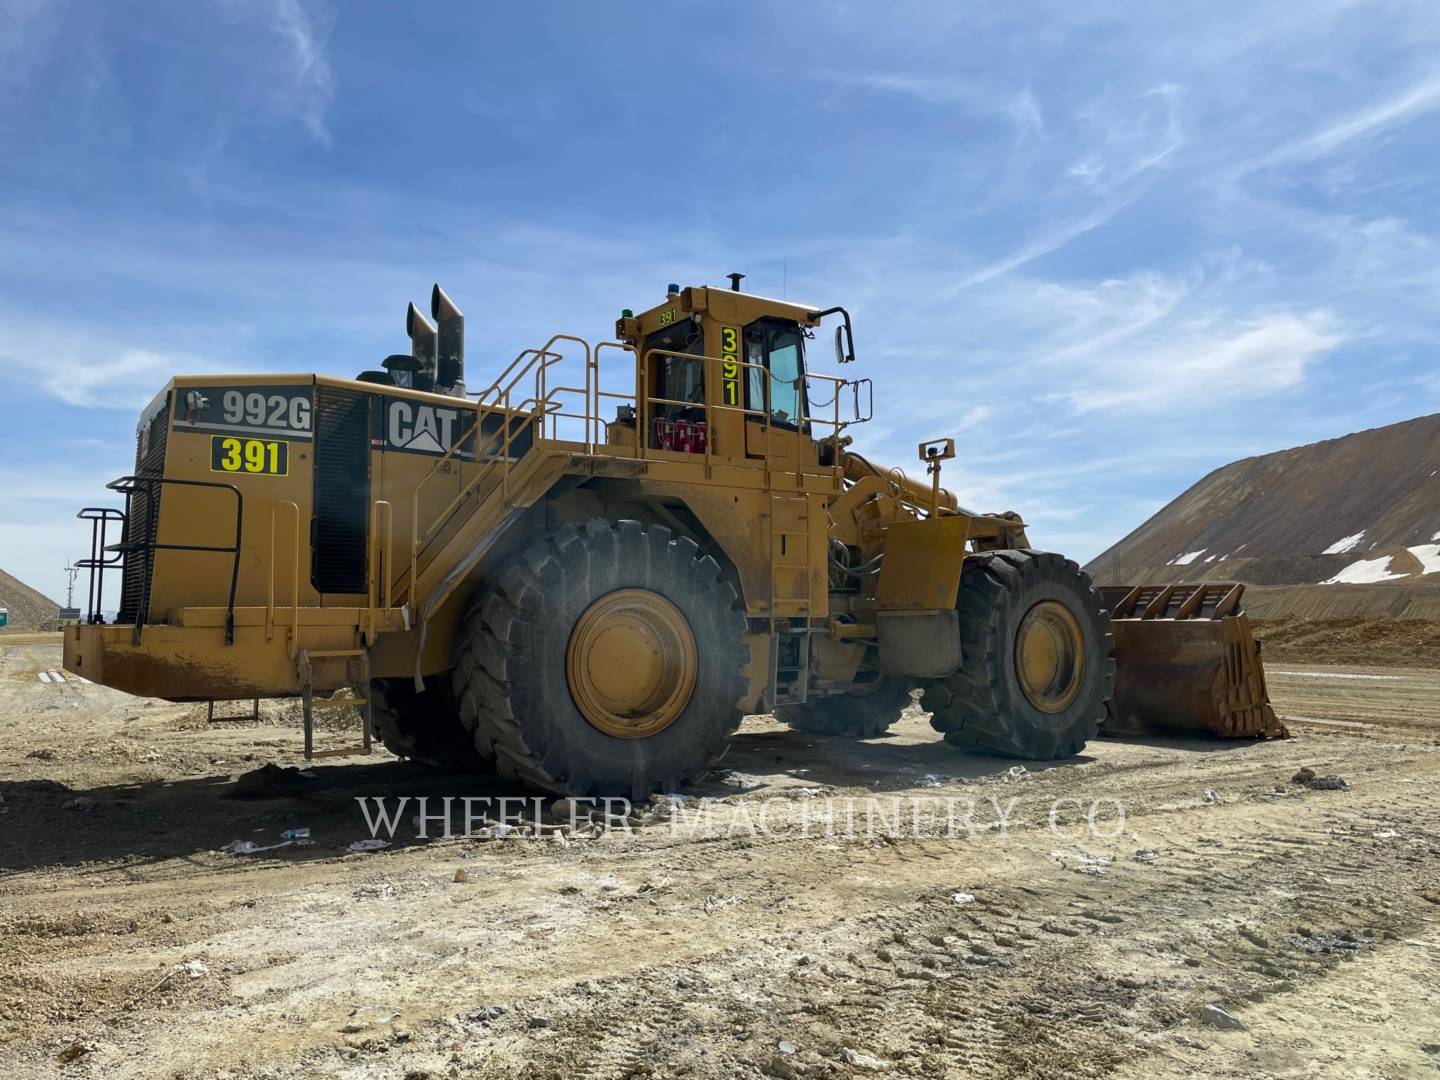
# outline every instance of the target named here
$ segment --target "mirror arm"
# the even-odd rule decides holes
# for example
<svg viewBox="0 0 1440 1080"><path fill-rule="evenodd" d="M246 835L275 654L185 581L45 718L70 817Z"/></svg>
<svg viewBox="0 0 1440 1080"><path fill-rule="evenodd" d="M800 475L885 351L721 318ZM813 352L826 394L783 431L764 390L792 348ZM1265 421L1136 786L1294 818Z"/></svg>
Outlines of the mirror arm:
<svg viewBox="0 0 1440 1080"><path fill-rule="evenodd" d="M827 316L838 313L843 316L843 329L845 340L845 347L842 355L841 350L837 349L837 359L839 363L851 363L855 360L851 318L847 310L841 306L837 306L826 309L810 312L810 319L817 322ZM839 343L839 334L842 327L837 327L837 346Z"/></svg>

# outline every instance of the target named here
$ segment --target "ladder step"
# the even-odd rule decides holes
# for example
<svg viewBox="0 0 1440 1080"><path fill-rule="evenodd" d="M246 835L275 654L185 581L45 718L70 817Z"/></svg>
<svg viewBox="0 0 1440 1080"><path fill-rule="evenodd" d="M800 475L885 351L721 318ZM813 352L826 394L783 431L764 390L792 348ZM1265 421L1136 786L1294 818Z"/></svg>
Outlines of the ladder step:
<svg viewBox="0 0 1440 1080"><path fill-rule="evenodd" d="M311 658L322 658L355 657L362 656L365 652L360 649L344 649L342 650L309 650L307 655Z"/></svg>
<svg viewBox="0 0 1440 1080"><path fill-rule="evenodd" d="M307 759L335 758L371 755L373 751L368 747L362 745L358 747L313 751L308 755Z"/></svg>
<svg viewBox="0 0 1440 1080"><path fill-rule="evenodd" d="M348 698L314 699L311 704L311 709L337 708L364 705L368 703L368 699L356 697L346 697Z"/></svg>

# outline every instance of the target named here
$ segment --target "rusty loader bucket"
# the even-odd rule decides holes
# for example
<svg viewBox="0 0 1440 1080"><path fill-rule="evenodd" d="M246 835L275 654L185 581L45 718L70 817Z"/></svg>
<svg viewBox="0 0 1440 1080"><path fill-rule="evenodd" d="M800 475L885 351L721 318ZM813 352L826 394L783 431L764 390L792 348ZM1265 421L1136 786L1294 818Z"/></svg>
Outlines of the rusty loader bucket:
<svg viewBox="0 0 1440 1080"><path fill-rule="evenodd" d="M1240 606L1244 586L1238 583L1209 582L1171 585L1100 586L1109 611L1115 644L1116 673L1113 700L1102 733L1120 735L1157 731L1208 731L1223 737L1286 736L1268 698L1258 643Z"/></svg>

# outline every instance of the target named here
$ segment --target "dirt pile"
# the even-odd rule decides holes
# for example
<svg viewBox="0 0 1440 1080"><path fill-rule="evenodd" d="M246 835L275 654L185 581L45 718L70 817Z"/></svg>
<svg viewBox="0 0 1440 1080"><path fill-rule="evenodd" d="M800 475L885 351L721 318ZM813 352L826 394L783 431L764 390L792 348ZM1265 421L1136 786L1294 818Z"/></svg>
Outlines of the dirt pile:
<svg viewBox="0 0 1440 1080"><path fill-rule="evenodd" d="M6 630L22 632L48 631L57 628L59 605L0 569L0 607L8 610L9 618Z"/></svg>
<svg viewBox="0 0 1440 1080"><path fill-rule="evenodd" d="M1261 640L1265 661L1404 667L1419 666L1440 667L1440 621L1384 618L1348 618L1314 619L1286 615L1280 618L1254 620L1255 635Z"/></svg>
<svg viewBox="0 0 1440 1080"><path fill-rule="evenodd" d="M1259 585L1344 584L1365 585L1382 582L1440 582L1440 418L1437 414L1236 462L1210 473L1089 564L1090 573L1107 582L1238 580Z"/></svg>

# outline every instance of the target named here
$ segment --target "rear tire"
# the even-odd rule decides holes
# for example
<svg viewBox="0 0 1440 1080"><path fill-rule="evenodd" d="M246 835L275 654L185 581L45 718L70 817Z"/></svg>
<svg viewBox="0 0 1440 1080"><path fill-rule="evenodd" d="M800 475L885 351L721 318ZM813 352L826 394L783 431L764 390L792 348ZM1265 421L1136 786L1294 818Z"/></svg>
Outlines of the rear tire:
<svg viewBox="0 0 1440 1080"><path fill-rule="evenodd" d="M417 694L412 678L372 679L370 683L371 714L374 734L393 754L441 768L474 768L484 764L473 739L462 723L457 703L451 690L450 677L448 673L428 679L425 692Z"/></svg>
<svg viewBox="0 0 1440 1080"><path fill-rule="evenodd" d="M461 625L454 684L462 718L482 756L494 755L499 773L508 778L575 797L618 795L640 798L656 789L675 792L724 752L743 715L740 703L749 686L743 673L750 661L746 620L735 591L714 561L687 538L675 538L663 527L594 519L581 526L569 525L531 542L502 566L492 582L478 590Z"/></svg>
<svg viewBox="0 0 1440 1080"><path fill-rule="evenodd" d="M886 733L900 718L902 712L912 701L909 685L904 682L882 676L865 693L850 693L810 699L806 703L777 706L775 716L795 730L810 734L838 736L856 738L872 738Z"/></svg>
<svg viewBox="0 0 1440 1080"><path fill-rule="evenodd" d="M1000 550L965 556L957 604L960 620L962 664L953 675L926 684L924 705L932 711L932 726L943 733L947 742L971 751L1025 759L1052 760L1078 754L1104 719L1114 680L1113 639L1100 595L1077 564L1059 555L1028 550Z"/></svg>

